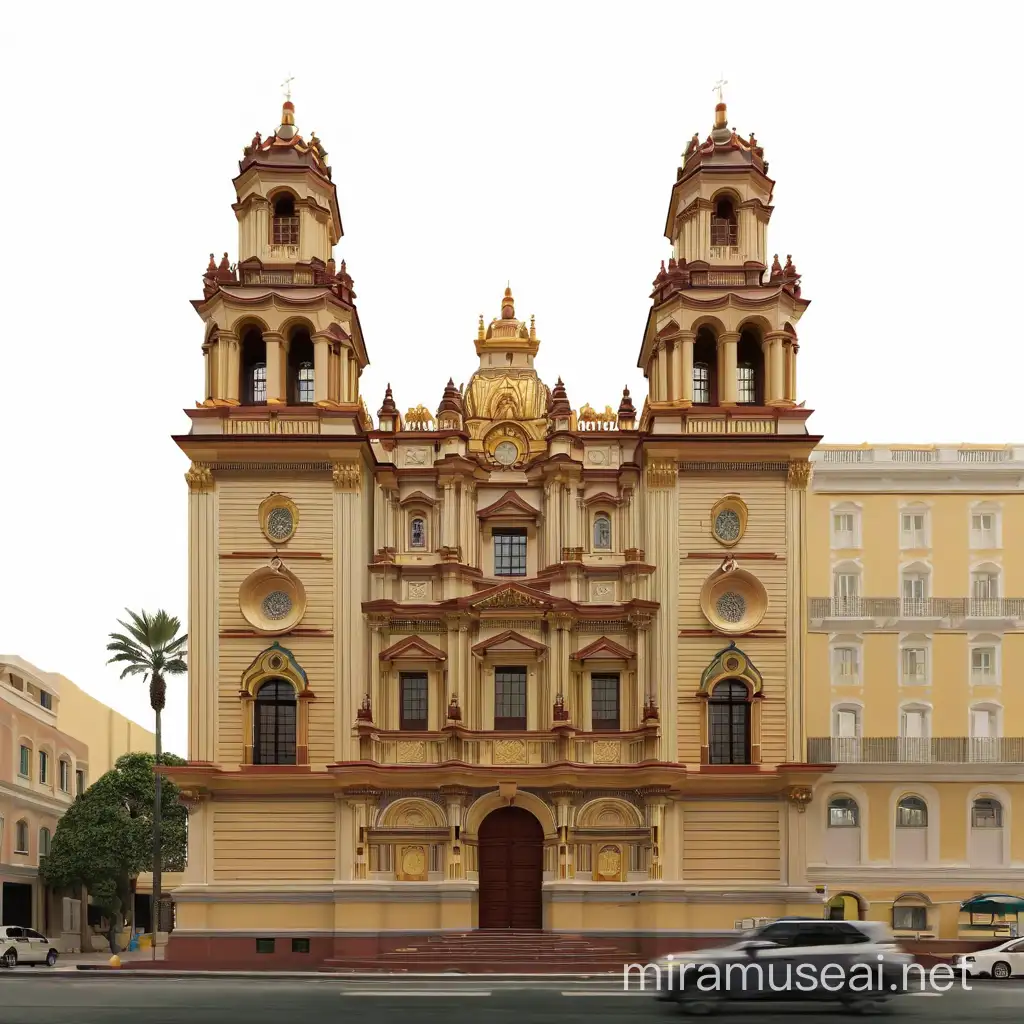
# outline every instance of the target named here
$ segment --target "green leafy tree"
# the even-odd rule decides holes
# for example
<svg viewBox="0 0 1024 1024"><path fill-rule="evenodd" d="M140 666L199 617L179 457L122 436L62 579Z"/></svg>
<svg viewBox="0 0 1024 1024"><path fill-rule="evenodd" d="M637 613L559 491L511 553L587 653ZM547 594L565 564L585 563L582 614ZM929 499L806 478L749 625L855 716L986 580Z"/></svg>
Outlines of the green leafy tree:
<svg viewBox="0 0 1024 1024"><path fill-rule="evenodd" d="M58 823L49 852L40 870L44 883L57 891L86 887L92 899L109 922L108 940L112 952L119 952L116 939L124 927L126 911L130 904L132 879L153 868L152 830L156 793L155 757L145 752L122 755L113 768L93 784L69 808ZM163 860L168 870L183 870L187 848L187 809L178 802L179 788L165 779L160 792L160 809L163 822ZM185 760L172 754L164 754L162 764L185 765Z"/></svg>
<svg viewBox="0 0 1024 1024"><path fill-rule="evenodd" d="M117 620L125 632L111 634L107 649L113 655L107 662L124 664L121 678L140 675L149 682L150 702L155 715L155 765L162 764L162 715L166 702L166 678L186 673L186 634L179 635L180 620L161 610L152 615L143 610L140 614L126 609L130 621ZM156 772L152 824L153 897L152 902L153 951L155 958L157 933L159 926L159 901L162 895L161 829L162 825L161 775Z"/></svg>

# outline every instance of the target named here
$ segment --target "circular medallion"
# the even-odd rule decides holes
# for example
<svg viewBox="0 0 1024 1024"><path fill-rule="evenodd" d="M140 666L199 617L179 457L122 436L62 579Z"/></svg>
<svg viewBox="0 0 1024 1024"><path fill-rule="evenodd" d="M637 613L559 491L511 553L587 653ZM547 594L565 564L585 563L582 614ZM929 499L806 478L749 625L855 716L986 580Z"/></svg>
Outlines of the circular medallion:
<svg viewBox="0 0 1024 1024"><path fill-rule="evenodd" d="M418 847L408 848L404 853L402 866L405 876L417 877L425 873L426 865L426 860L422 848Z"/></svg>
<svg viewBox="0 0 1024 1024"><path fill-rule="evenodd" d="M292 607L292 601L288 594L280 590L276 590L267 595L261 603L261 610L266 617L271 620L279 620L288 615Z"/></svg>
<svg viewBox="0 0 1024 1024"><path fill-rule="evenodd" d="M271 510L267 519L267 533L271 540L287 540L294 531L294 523L292 514L289 508L282 506Z"/></svg>
<svg viewBox="0 0 1024 1024"><path fill-rule="evenodd" d="M728 591L719 597L715 605L717 613L725 622L734 623L741 621L745 613L746 605L744 597L734 591Z"/></svg>
<svg viewBox="0 0 1024 1024"><path fill-rule="evenodd" d="M739 515L734 509L727 508L721 510L715 518L714 529L716 536L723 541L736 541L740 534L741 525Z"/></svg>
<svg viewBox="0 0 1024 1024"><path fill-rule="evenodd" d="M494 457L498 463L504 466L508 466L513 464L519 459L519 449L512 441L502 441L494 449Z"/></svg>

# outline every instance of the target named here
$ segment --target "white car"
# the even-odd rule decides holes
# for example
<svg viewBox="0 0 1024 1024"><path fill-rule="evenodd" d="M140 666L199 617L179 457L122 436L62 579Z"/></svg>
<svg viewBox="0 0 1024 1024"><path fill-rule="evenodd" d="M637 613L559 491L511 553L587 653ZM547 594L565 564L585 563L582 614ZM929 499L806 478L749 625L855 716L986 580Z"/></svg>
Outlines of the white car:
<svg viewBox="0 0 1024 1024"><path fill-rule="evenodd" d="M953 961L956 968L963 968L970 977L990 977L1000 979L1024 976L1024 939L1014 938L990 949L955 956Z"/></svg>
<svg viewBox="0 0 1024 1024"><path fill-rule="evenodd" d="M51 940L34 930L17 926L0 926L0 964L10 969L20 964L45 964L52 967L57 963L58 952Z"/></svg>
<svg viewBox="0 0 1024 1024"><path fill-rule="evenodd" d="M658 960L658 999L680 1003L684 1011L706 1013L727 1000L812 1000L839 1001L854 1010L866 1010L892 996L905 993L911 983L909 976L913 957L901 950L887 926L881 923L784 918L761 927L728 946L676 954Z"/></svg>

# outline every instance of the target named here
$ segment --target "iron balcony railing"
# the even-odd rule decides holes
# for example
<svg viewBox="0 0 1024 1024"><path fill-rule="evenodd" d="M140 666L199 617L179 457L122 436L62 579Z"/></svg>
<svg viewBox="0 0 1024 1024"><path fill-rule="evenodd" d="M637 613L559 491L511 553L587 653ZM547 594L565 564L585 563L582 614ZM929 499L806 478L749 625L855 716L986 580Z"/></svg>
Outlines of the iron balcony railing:
<svg viewBox="0 0 1024 1024"><path fill-rule="evenodd" d="M1024 619L1024 598L1015 597L999 598L910 598L888 597L810 597L808 613L812 620L844 618L854 619L907 618L938 619Z"/></svg>
<svg viewBox="0 0 1024 1024"><path fill-rule="evenodd" d="M988 763L1024 763L1024 737L866 737L850 738L828 737L810 737L808 741L807 762L817 764L865 763L919 763L945 764Z"/></svg>

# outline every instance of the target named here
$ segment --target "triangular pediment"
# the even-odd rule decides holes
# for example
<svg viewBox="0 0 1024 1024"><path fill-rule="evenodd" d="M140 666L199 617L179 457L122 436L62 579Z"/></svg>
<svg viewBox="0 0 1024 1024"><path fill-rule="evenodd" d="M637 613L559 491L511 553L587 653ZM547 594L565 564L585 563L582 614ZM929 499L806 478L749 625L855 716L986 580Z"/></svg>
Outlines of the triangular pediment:
<svg viewBox="0 0 1024 1024"><path fill-rule="evenodd" d="M512 654L535 655L547 651L546 645L529 638L513 630L507 630L475 645L472 649L474 653L479 655L490 654Z"/></svg>
<svg viewBox="0 0 1024 1024"><path fill-rule="evenodd" d="M518 495L515 491L509 490L496 501L483 509L478 510L477 515L479 519L485 519L499 517L506 519L515 519L535 521L541 513L535 508Z"/></svg>
<svg viewBox="0 0 1024 1024"><path fill-rule="evenodd" d="M553 605L549 596L533 589L513 584L502 584L492 589L482 592L468 602L469 606L475 610L502 609L508 608L546 610Z"/></svg>
<svg viewBox="0 0 1024 1024"><path fill-rule="evenodd" d="M635 658L635 652L612 640L607 637L603 636L584 648L571 655L572 660L581 662L588 660L605 660L628 661Z"/></svg>
<svg viewBox="0 0 1024 1024"><path fill-rule="evenodd" d="M417 504L434 506L438 504L437 499L429 496L421 490L417 490L400 499L399 503L402 507L412 504Z"/></svg>
<svg viewBox="0 0 1024 1024"><path fill-rule="evenodd" d="M395 643L380 654L380 661L441 661L446 660L446 653L417 636L409 636Z"/></svg>

